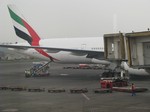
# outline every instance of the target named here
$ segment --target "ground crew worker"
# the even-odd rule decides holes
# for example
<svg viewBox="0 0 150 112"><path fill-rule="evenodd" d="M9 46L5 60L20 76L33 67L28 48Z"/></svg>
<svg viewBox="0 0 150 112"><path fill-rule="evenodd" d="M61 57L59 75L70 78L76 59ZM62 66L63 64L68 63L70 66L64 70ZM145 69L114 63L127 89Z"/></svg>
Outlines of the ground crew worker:
<svg viewBox="0 0 150 112"><path fill-rule="evenodd" d="M132 96L136 96L135 90L135 86L133 82L131 88L132 92Z"/></svg>

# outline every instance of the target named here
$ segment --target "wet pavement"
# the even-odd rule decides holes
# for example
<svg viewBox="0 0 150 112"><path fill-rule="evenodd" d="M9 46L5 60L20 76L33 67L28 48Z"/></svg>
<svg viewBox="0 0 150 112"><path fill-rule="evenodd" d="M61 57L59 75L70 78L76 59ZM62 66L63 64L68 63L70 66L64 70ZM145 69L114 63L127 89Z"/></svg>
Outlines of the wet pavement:
<svg viewBox="0 0 150 112"><path fill-rule="evenodd" d="M99 80L99 75L104 71L100 70L96 70L84 69L85 70L77 69L63 69L64 66L74 66L76 65L55 64L51 64L50 73L51 71L50 77L41 77L25 78L24 74L24 70L29 68L32 66L32 62L28 61L11 61L9 62L0 62L0 86L19 86L29 88L45 88L45 91L41 92L16 91L6 90L0 90L0 112L116 112L149 112L150 110L149 103L150 105L150 93L149 91L142 93L137 93L135 97L131 97L131 93L115 92L111 93L95 94L92 90L100 87ZM130 81L135 84L135 86L148 88L150 91L150 81L149 77L138 77L132 76ZM81 93L75 94L71 94L69 90L73 88L87 88L88 92L83 94ZM66 92L58 93L48 93L48 88L62 88L66 90Z"/></svg>

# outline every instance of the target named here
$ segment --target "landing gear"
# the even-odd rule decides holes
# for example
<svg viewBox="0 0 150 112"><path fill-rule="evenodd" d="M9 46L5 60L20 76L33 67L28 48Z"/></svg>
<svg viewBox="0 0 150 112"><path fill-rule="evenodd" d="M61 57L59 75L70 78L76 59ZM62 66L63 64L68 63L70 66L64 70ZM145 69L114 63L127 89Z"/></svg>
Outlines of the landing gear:
<svg viewBox="0 0 150 112"><path fill-rule="evenodd" d="M107 71L102 74L103 75L101 76L106 78L107 76L107 78L120 79L124 79L129 80L129 75L128 71L124 69L124 63L123 65L124 61L120 60L115 60L117 61L113 61L108 67L107 65L107 69L105 67L105 71L106 69Z"/></svg>
<svg viewBox="0 0 150 112"><path fill-rule="evenodd" d="M124 79L129 80L129 77L128 72L127 72L123 70L119 72L110 70L105 72L101 75L101 79L121 79L126 80Z"/></svg>

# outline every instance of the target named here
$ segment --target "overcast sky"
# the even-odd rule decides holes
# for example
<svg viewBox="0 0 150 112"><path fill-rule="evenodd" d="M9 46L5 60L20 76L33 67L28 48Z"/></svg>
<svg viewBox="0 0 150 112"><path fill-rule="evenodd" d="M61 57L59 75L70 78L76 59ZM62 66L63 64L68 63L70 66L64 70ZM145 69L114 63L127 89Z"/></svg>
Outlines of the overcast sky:
<svg viewBox="0 0 150 112"><path fill-rule="evenodd" d="M102 36L107 33L119 32L119 31L123 32L140 31L144 31L150 28L150 0L0 0L0 42L4 42L9 41L15 42L16 37L8 11L7 4L15 4L24 16L29 24L34 28L41 38L47 38L70 37L68 38L75 37L83 37Z"/></svg>

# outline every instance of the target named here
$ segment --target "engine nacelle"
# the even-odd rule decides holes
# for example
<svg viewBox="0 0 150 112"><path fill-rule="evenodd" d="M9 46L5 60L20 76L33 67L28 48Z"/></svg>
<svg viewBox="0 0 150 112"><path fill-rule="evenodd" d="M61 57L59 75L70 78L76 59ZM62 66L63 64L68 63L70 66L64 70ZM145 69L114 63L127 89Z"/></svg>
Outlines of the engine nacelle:
<svg viewBox="0 0 150 112"><path fill-rule="evenodd" d="M92 63L98 64L109 65L111 62L104 60L92 59Z"/></svg>

